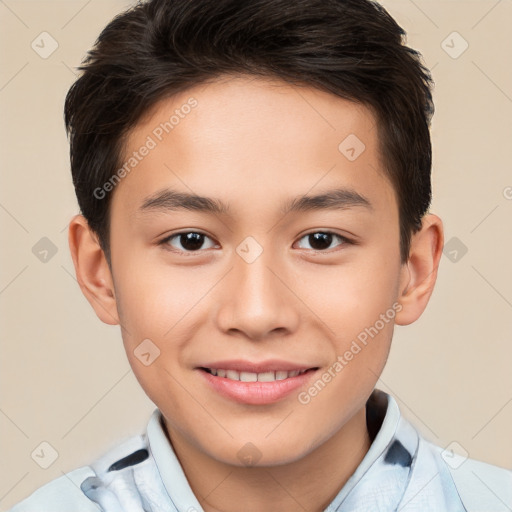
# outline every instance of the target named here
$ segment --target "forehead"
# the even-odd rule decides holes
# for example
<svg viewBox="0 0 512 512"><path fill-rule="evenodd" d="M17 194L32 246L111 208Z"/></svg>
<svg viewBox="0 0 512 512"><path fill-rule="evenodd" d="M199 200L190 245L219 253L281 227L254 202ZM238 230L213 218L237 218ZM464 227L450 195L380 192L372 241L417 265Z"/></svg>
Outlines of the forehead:
<svg viewBox="0 0 512 512"><path fill-rule="evenodd" d="M157 103L133 129L126 140L123 165L130 161L134 164L116 188L112 202L120 201L115 196L122 196L124 206L135 212L146 198L165 187L225 199L224 203L244 209L257 203L263 208L268 206L271 199L281 200L283 196L292 197L335 186L353 189L367 197L372 195L378 209L395 204L394 192L384 173L378 145L378 135L375 117L365 106L307 86L290 85L282 81L244 76L224 76L208 83L204 83Z"/></svg>

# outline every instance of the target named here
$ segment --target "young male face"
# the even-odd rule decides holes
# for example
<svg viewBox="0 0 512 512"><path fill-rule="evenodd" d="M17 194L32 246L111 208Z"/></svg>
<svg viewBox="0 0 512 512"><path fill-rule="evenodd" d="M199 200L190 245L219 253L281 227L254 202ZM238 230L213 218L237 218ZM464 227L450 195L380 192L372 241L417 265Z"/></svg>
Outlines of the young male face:
<svg viewBox="0 0 512 512"><path fill-rule="evenodd" d="M384 173L378 150L378 134L373 115L363 106L317 90L246 77L229 78L196 87L163 102L135 127L127 142L123 162L137 153L137 163L115 188L111 205L111 233L112 277L95 240L80 217L75 218L70 229L70 242L80 284L102 321L121 324L124 344L132 369L148 396L161 410L175 448L200 458L239 466L247 463L265 466L291 463L307 456L323 446L341 444L355 453L367 445L364 404L374 387L388 356L394 323L408 324L420 316L432 292L442 245L442 222L430 214L422 231L413 237L410 262L400 265L398 205L394 190ZM267 371L309 369L305 374L271 383L246 384L206 373L205 367L263 372L262 380L274 377ZM211 202L195 201L196 208L171 208L171 199L148 202L166 190L212 198ZM313 203L307 208L285 211L295 200L330 193L341 190L336 200ZM206 235L189 239L172 235L191 232ZM227 208L211 211L204 206L221 203ZM161 127L174 114L172 129ZM325 387L314 383L323 378Z"/></svg>

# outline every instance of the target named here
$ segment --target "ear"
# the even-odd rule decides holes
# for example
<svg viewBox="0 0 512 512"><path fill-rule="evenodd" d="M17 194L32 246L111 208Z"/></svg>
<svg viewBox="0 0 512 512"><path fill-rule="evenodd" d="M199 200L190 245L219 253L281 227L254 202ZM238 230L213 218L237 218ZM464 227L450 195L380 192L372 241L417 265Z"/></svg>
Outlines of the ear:
<svg viewBox="0 0 512 512"><path fill-rule="evenodd" d="M95 311L98 317L106 324L115 325L119 324L119 319L114 291L113 279L107 261L96 234L90 228L85 218L81 215L75 215L69 224L68 237L69 245L78 283L83 293Z"/></svg>
<svg viewBox="0 0 512 512"><path fill-rule="evenodd" d="M444 234L442 220L434 214L428 214L423 218L421 230L414 234L411 238L411 246L408 261L402 265L398 301L402 305L402 309L395 315L395 323L399 325L409 325L418 319L425 309L432 293L437 277L437 273L444 243Z"/></svg>

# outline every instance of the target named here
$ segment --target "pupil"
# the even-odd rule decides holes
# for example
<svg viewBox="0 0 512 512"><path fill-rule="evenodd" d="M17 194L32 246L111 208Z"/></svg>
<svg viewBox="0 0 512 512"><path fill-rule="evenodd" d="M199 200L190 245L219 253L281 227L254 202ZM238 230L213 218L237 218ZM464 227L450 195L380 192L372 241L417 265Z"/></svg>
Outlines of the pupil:
<svg viewBox="0 0 512 512"><path fill-rule="evenodd" d="M314 249L319 250L327 248L331 245L332 241L332 235L328 233L315 233L309 235L310 241L309 239L310 244Z"/></svg>
<svg viewBox="0 0 512 512"><path fill-rule="evenodd" d="M188 250L195 250L200 249L203 243L202 239L203 235L199 233L189 233L185 234L182 234L180 238L181 238L180 242L181 242L183 247Z"/></svg>

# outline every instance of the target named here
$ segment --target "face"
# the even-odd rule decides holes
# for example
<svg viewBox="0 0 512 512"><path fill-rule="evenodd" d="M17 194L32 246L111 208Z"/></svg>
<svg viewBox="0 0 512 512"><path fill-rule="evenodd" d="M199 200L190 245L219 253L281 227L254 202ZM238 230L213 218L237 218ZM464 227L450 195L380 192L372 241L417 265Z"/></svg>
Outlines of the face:
<svg viewBox="0 0 512 512"><path fill-rule="evenodd" d="M163 413L169 432L213 459L238 466L246 455L259 459L259 464L282 464L300 459L342 430L363 407L381 372L389 351L401 279L398 206L393 188L382 171L374 116L365 107L314 89L291 86L281 82L243 77L231 77L198 86L161 103L135 127L126 143L124 176L114 190L111 208L112 280L127 356L140 385Z"/></svg>

